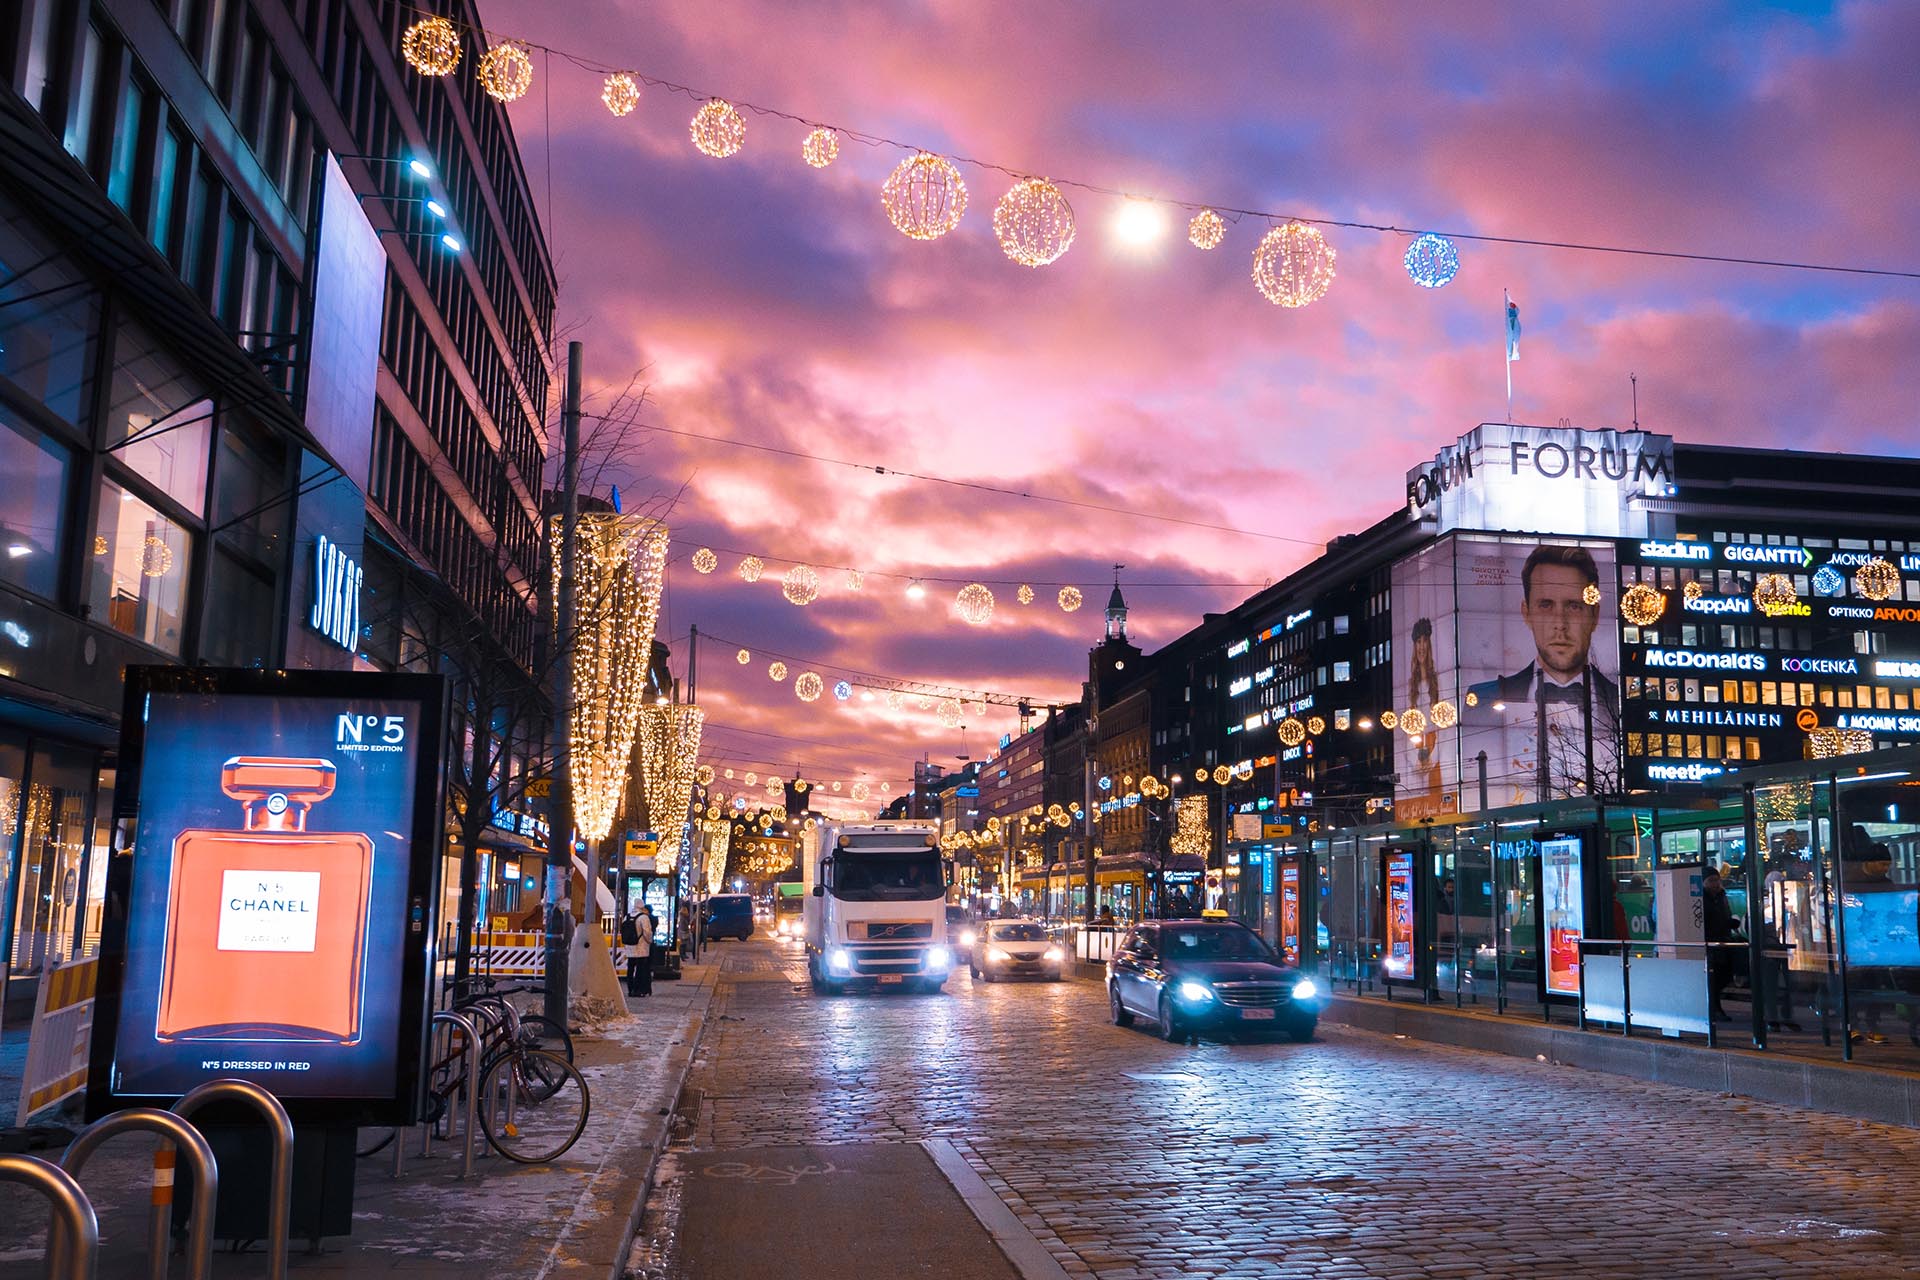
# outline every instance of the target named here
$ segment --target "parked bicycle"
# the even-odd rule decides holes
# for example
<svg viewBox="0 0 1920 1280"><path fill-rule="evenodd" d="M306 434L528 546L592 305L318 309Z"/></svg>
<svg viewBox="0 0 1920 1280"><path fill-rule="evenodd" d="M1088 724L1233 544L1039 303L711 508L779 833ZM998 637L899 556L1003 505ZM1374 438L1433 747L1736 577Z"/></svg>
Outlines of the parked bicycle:
<svg viewBox="0 0 1920 1280"><path fill-rule="evenodd" d="M450 1137L454 1116L464 1105L469 1053L478 1053L481 1065L476 1117L487 1143L503 1156L521 1163L543 1163L557 1158L576 1142L590 1114L590 1095L585 1079L574 1066L571 1034L542 1016L522 1013L505 997L524 992L525 988L498 988L489 982L489 989L468 997L458 1009L474 1021L480 1044L473 1045L463 1030L450 1026L436 1027L430 1059L426 1120L438 1138ZM391 1128L363 1129L357 1153L367 1157L386 1148L397 1135Z"/></svg>

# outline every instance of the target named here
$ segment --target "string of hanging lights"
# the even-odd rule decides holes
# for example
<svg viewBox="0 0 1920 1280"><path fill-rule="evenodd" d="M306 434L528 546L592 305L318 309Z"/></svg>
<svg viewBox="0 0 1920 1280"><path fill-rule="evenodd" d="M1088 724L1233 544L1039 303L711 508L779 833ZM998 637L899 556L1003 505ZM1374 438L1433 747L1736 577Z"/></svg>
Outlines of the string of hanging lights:
<svg viewBox="0 0 1920 1280"><path fill-rule="evenodd" d="M1445 287L1461 270L1457 242L1490 243L1566 251L1901 278L1920 279L1920 271L1799 261L1433 229L1234 207L1222 203L1149 196L1087 181L1039 178L1018 168L973 157L944 155L892 138L713 93L605 63L596 58L464 26L416 7L420 17L401 34L401 55L420 75L445 76L457 67L463 34L485 49L476 71L486 92L506 103L524 97L534 76L528 49L539 49L593 75L606 77L601 98L616 119L631 114L643 88L655 89L699 103L689 127L692 145L707 157L724 158L738 154L746 142L745 112L798 125L809 131L800 149L805 163L819 169L834 163L841 139L908 152L881 189L881 204L891 224L909 238L930 242L952 232L966 212L968 193L958 165L1009 177L1015 185L996 207L995 230L1011 260L1031 267L1053 262L1071 246L1072 217L1060 187L1118 199L1154 212L1154 223L1164 222L1159 209L1189 210L1188 239L1198 250L1212 250L1224 241L1227 221L1249 220L1269 226L1254 254L1254 279L1263 296L1283 307L1303 307L1325 296L1333 281L1333 252L1319 228L1349 230L1405 238L1403 265L1412 284L1429 290ZM1009 239L1001 230L999 210L1009 200L1040 215L1033 226ZM633 86L612 93L614 76L625 77ZM1146 226L1145 219L1126 219L1129 226Z"/></svg>

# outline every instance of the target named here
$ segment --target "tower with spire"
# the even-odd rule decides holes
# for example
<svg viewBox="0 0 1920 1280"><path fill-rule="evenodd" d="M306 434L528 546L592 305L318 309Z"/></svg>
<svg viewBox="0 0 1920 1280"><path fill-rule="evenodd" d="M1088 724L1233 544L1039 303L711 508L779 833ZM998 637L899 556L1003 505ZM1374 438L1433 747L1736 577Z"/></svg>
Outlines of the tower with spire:
<svg viewBox="0 0 1920 1280"><path fill-rule="evenodd" d="M1131 643L1126 628L1128 610L1120 583L1120 573L1124 568L1124 564L1114 564L1114 584L1105 611L1105 630L1103 640L1089 651L1090 694L1094 697L1091 706L1096 708L1108 702L1110 692L1137 679L1141 672L1142 651Z"/></svg>

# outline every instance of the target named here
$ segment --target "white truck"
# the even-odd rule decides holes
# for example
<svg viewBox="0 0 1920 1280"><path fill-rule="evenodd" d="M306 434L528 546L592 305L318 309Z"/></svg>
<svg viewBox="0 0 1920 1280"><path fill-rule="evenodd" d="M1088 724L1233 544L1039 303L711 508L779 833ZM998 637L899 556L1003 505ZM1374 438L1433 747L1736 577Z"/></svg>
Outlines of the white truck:
<svg viewBox="0 0 1920 1280"><path fill-rule="evenodd" d="M803 835L804 933L810 980L815 991L831 993L852 986L934 992L941 991L954 962L947 938L945 903L949 870L940 850L937 824L923 821L876 821L864 823L824 824Z"/></svg>

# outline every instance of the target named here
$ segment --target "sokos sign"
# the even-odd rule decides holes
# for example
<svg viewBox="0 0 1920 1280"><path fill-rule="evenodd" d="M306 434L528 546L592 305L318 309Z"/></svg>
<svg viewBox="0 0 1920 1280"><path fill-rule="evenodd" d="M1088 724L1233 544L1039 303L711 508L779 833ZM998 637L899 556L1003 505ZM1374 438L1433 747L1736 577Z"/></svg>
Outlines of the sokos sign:
<svg viewBox="0 0 1920 1280"><path fill-rule="evenodd" d="M1461 529L1551 533L1584 536L1648 538L1647 512L1634 499L1666 493L1674 480L1672 438L1643 432L1482 424L1406 475L1409 514L1436 523L1436 532Z"/></svg>
<svg viewBox="0 0 1920 1280"><path fill-rule="evenodd" d="M309 618L310 627L349 652L355 649L360 628L359 601L363 570L326 536L320 535L315 539L314 584L313 603Z"/></svg>

